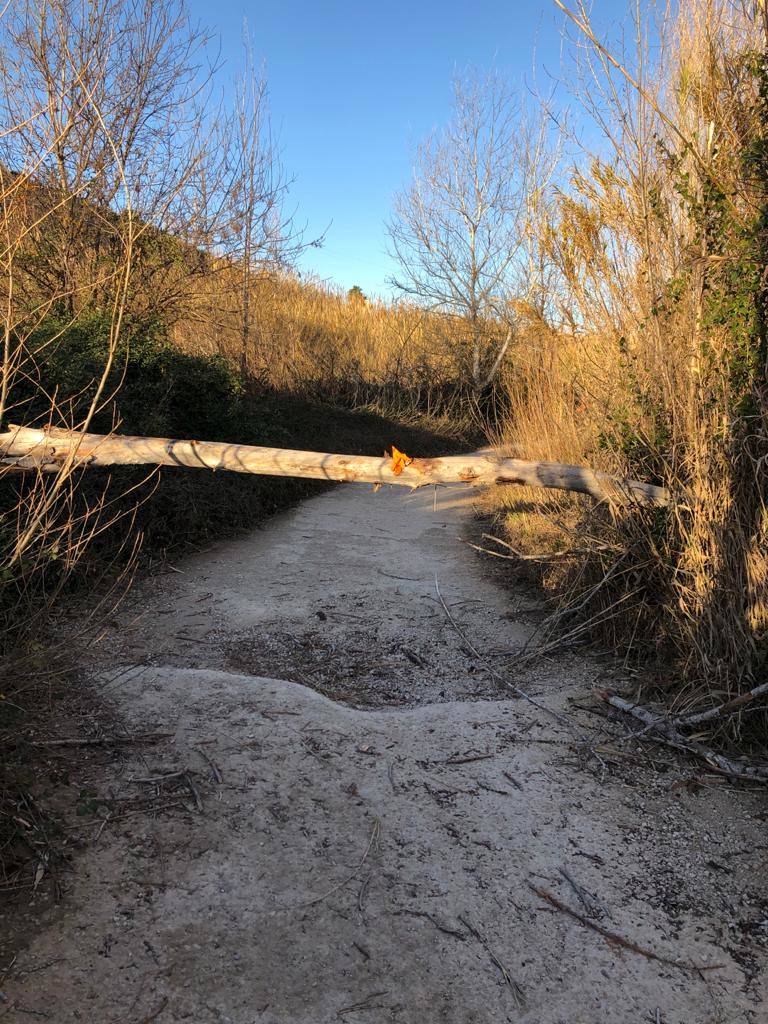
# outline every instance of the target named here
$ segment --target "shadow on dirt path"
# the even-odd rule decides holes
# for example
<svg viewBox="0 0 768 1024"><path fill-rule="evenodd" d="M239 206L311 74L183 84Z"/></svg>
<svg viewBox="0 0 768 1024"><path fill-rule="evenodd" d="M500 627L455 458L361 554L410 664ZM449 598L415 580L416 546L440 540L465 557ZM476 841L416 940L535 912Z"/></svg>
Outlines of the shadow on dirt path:
<svg viewBox="0 0 768 1024"><path fill-rule="evenodd" d="M0 1019L146 1023L327 1024L334 1022L589 1024L755 1024L764 1019L766 931L764 797L707 777L691 783L696 769L627 742L625 725L598 720L581 709L599 669L572 656L516 674L514 656L531 632L461 538L471 500L465 491L413 494L348 486L319 497L243 539L220 545L137 587L88 667L96 689L135 733L169 732L166 742L127 752L100 783L110 809L78 858L62 907L41 909L38 936L6 976ZM496 679L501 670L567 722L508 694ZM466 646L435 595L435 575L446 603L483 658ZM136 792L156 797L137 806Z"/></svg>

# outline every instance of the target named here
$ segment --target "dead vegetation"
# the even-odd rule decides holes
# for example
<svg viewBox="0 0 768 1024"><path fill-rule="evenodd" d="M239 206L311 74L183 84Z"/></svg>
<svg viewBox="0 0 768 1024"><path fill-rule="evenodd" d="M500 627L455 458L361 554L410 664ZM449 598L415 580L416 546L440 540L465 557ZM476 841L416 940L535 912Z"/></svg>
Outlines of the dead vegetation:
<svg viewBox="0 0 768 1024"><path fill-rule="evenodd" d="M384 407L411 424L425 416L445 426L461 395L439 355L442 324L418 311L379 306L296 281L290 267L306 241L285 212L287 181L269 119L266 84L247 51L232 110L222 110L215 91L221 70L207 63L210 35L192 23L182 0L147 4L121 0L82 5L68 0L22 0L0 10L0 427L13 421L83 432L135 424L138 432L165 420L180 435L304 446L322 423L352 450L380 453L386 441L399 441L399 424L369 416L352 426L342 409L322 413L318 400L344 407ZM127 584L144 539L154 551L253 523L309 491L283 483L241 487L215 480L218 495L143 471L84 477L74 451L51 472L0 471L0 744L16 753L3 759L1 844L8 850L18 842L17 799L34 800L30 777L45 770L29 745L13 745L63 686L85 635L97 632ZM50 612L86 582L91 616L64 636L50 636ZM26 859L24 885L34 885L36 862ZM10 888L22 883L11 867Z"/></svg>
<svg viewBox="0 0 768 1024"><path fill-rule="evenodd" d="M768 571L765 492L766 396L766 18L764 4L722 1L634 9L623 48L603 43L583 5L566 11L572 55L564 73L581 114L593 124L598 143L560 171L560 178L532 225L551 288L545 308L528 311L526 342L518 348L509 383L513 411L500 441L531 458L561 458L636 475L668 487L677 497L666 510L617 509L566 498L541 505L510 490L497 498L506 531L495 535L536 562L554 607L542 650L589 641L652 669L650 678L674 714L690 713L736 699L758 683L764 668ZM765 704L758 698L717 724L719 739L765 738ZM493 543L496 555L513 552Z"/></svg>
<svg viewBox="0 0 768 1024"><path fill-rule="evenodd" d="M192 763L173 768L172 732L160 730L130 732L89 695L82 682L59 672L55 688L44 701L39 693L28 714L17 716L14 729L3 732L4 769L0 797L0 897L5 903L20 898L58 901L69 885L72 859L82 847L98 845L105 830L119 828L133 817L202 812L204 797L221 782L220 771L202 748Z"/></svg>
<svg viewBox="0 0 768 1024"><path fill-rule="evenodd" d="M656 694L675 716L693 715L722 742L765 742L766 711L760 684L768 628L766 466L768 122L765 5L747 0L694 0L678 10L635 7L631 47L616 49L601 40L584 6L566 11L574 57L565 74L583 118L595 128L596 152L582 150L548 100L532 119L497 76L458 83L452 124L420 150L416 179L402 195L390 229L406 301L386 303L298 279L292 268L307 239L285 212L288 181L270 123L266 83L247 54L231 112L210 103L218 69L205 66L208 35L191 25L181 0L145 5L126 0L81 5L65 0L22 0L0 14L0 290L2 361L0 431L12 422L85 434L139 422L138 434L165 416L188 435L287 447L308 429L291 403L289 427L270 435L254 414L276 396L381 412L399 423L427 422L455 438L484 427L512 457L593 467L599 473L648 482L674 497L664 508L502 491L494 499L503 524L489 542L496 557L534 566L554 603L537 654L593 642L635 664L651 665ZM127 577L145 525L135 505L148 497L143 477L84 484L75 445L50 474L0 469L0 649L6 710L24 697L24 680L55 681L66 668L69 648L42 642L48 613L103 537L125 535L120 558L92 557L87 579L109 602Z"/></svg>

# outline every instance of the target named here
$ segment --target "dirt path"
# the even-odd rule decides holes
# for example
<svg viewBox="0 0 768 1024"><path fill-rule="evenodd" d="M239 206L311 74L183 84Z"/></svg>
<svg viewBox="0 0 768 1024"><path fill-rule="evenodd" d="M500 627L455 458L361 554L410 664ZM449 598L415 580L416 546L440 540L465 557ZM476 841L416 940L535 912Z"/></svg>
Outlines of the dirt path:
<svg viewBox="0 0 768 1024"><path fill-rule="evenodd" d="M170 732L166 742L127 750L100 785L116 809L105 826L93 827L59 909L40 908L39 934L6 977L0 1018L25 1022L299 1024L524 1022L528 1024L756 1024L767 1019L764 975L768 918L764 797L697 774L659 752L654 770L623 728L579 709L601 669L587 660L563 659L520 673L514 655L531 630L511 613L515 602L483 574L480 559L462 542L467 496L399 493L347 486L308 502L260 531L195 557L138 588L88 670L130 730ZM435 575L450 611L494 666L570 721L566 724L501 690L484 663L465 647L436 598ZM627 945L601 935L533 891L535 885ZM581 744L601 726L602 765Z"/></svg>

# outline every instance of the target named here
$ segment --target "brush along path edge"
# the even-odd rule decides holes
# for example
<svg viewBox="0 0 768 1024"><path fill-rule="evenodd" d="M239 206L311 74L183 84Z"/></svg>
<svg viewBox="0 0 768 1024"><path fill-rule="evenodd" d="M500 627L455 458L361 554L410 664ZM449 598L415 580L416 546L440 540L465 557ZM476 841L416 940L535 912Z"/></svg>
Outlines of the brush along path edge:
<svg viewBox="0 0 768 1024"><path fill-rule="evenodd" d="M529 461L487 453L424 459L403 457L401 452L384 458L312 452L190 440L82 433L53 428L44 430L12 425L0 438L0 462L13 468L55 470L66 464L102 466L150 464L245 473L379 484L397 484L414 488L430 484L464 483L478 485L505 483L584 493L600 500L608 499L666 505L670 495L663 487L632 480L624 480L580 466L553 462Z"/></svg>

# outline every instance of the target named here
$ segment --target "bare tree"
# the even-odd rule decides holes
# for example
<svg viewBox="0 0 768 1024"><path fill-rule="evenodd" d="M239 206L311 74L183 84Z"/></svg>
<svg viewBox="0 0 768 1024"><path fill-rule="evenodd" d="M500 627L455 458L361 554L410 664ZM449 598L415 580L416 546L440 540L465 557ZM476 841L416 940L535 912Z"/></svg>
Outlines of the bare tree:
<svg viewBox="0 0 768 1024"><path fill-rule="evenodd" d="M421 303L459 320L463 326L461 351L457 354L461 368L477 390L492 382L515 335L514 299L520 271L518 257L524 232L530 145L521 126L520 106L504 81L494 73L484 78L474 77L454 82L453 113L447 126L418 148L412 185L396 197L394 213L388 227L392 254L400 269L392 284Z"/></svg>
<svg viewBox="0 0 768 1024"><path fill-rule="evenodd" d="M71 313L94 299L103 304L110 297L110 272L122 262L125 212L129 206L142 230L176 228L178 201L202 151L198 110L193 101L206 79L201 73L201 51L208 38L190 24L182 0L103 0L87 4L76 0L20 0L9 9L0 31L0 123L11 128L0 139L0 162L17 173L38 193L39 205L57 210L33 238L31 257L22 263L31 289L41 294L56 293Z"/></svg>
<svg viewBox="0 0 768 1024"><path fill-rule="evenodd" d="M114 395L116 364L137 263L148 262L139 244L172 221L196 154L180 160L172 148L200 135L193 101L201 85L195 55L205 39L188 22L181 0L94 0L18 0L0 21L0 303L2 322L2 364L0 368L0 422L29 405L30 391L35 395L36 416L84 431ZM72 460L66 460L55 474L40 477L20 502L12 548L0 551L0 569L16 571L64 547L74 559L98 524L98 509L77 522L71 518L71 496L76 483ZM45 348L56 345L79 311L88 306L99 309L108 321L108 341L89 388L76 394L51 393L43 374ZM45 321L52 309L59 317Z"/></svg>
<svg viewBox="0 0 768 1024"><path fill-rule="evenodd" d="M271 125L266 77L263 68L256 68L247 27L244 31L244 68L236 83L236 108L228 130L228 148L231 173L228 198L230 233L225 245L239 272L240 288L241 369L244 374L248 372L249 356L252 346L252 320L253 290L258 281L276 270L290 267L305 246L302 231L295 226L292 214L284 206L290 184L281 161L279 150Z"/></svg>

